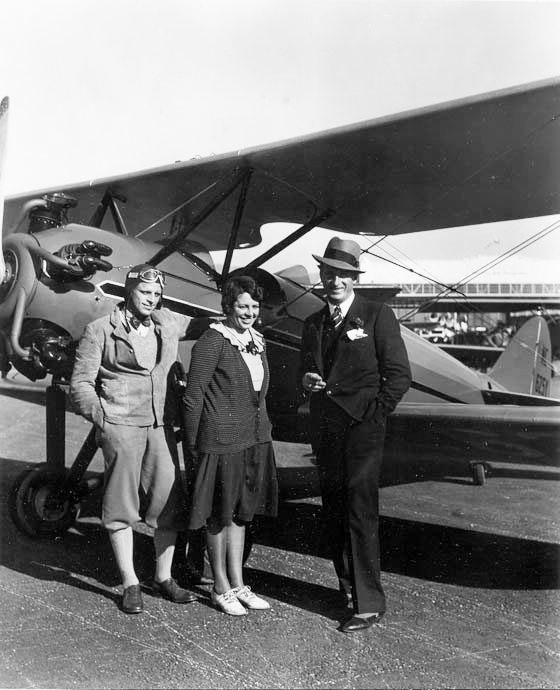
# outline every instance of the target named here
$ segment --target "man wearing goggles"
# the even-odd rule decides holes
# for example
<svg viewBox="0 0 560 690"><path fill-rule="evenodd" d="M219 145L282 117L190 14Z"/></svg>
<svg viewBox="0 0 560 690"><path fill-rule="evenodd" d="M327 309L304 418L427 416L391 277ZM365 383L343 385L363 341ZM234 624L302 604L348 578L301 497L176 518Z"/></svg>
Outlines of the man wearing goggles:
<svg viewBox="0 0 560 690"><path fill-rule="evenodd" d="M143 264L130 269L126 277L124 302L116 306L112 313L94 321L87 326L78 346L70 390L76 410L96 426L96 439L103 452L105 465L102 522L107 530L123 583L122 610L127 613L140 613L143 609L142 596L133 561L133 525L140 520L140 491L148 498L143 520L153 529L156 560L153 588L155 593L177 603L187 603L197 600L193 593L180 587L170 575L177 533L186 529L185 501L181 486L173 422L168 416L166 397L170 373L178 358L178 341L186 338L191 319L161 307L165 278L159 269Z"/></svg>
<svg viewBox="0 0 560 690"><path fill-rule="evenodd" d="M157 307L161 305L161 301L165 280L164 274L159 270L146 265L133 267L127 274L125 284L125 302L123 312L125 324L130 328L136 330L142 327L149 327L152 321L152 314ZM142 329L140 334L145 335Z"/></svg>
<svg viewBox="0 0 560 690"><path fill-rule="evenodd" d="M146 282L154 282L159 281L162 288L165 286L165 276L159 269L144 266L142 267L136 267L130 270L127 275L127 281L131 282L135 280Z"/></svg>

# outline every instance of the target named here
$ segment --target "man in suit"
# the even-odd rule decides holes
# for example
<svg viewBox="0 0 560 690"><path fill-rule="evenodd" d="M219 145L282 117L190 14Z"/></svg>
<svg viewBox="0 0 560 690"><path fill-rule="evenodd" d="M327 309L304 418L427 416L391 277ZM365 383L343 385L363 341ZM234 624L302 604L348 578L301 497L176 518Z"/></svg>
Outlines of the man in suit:
<svg viewBox="0 0 560 690"><path fill-rule="evenodd" d="M356 242L335 237L327 245L324 256L312 255L319 263L321 279L328 305L305 320L302 337L301 362L302 385L311 395L310 403L311 423L318 433L317 462L320 479L323 509L323 528L339 580L339 589L353 603L353 615L341 625L341 631L348 633L367 629L384 615L386 604L380 574L378 491L387 415L391 413L410 385L410 368L399 325L392 311L386 305L366 300L353 292L360 271L359 259L362 250Z"/></svg>

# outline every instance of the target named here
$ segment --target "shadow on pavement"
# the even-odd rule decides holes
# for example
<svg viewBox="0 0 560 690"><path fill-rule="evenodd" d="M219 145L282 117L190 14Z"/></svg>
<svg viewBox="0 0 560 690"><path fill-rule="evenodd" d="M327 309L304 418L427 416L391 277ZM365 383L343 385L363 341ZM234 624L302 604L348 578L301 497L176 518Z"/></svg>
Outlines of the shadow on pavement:
<svg viewBox="0 0 560 690"><path fill-rule="evenodd" d="M9 387L5 385L0 384L0 396L9 398L13 398L21 401L39 405L44 408L46 403L46 392L44 387L34 387L31 385L18 387L17 385Z"/></svg>
<svg viewBox="0 0 560 690"><path fill-rule="evenodd" d="M245 583L258 592L266 592L266 596L283 602L291 606L305 610L339 622L346 620L349 615L345 597L341 596L337 590L303 580L299 580L272 572L246 566L244 572Z"/></svg>
<svg viewBox="0 0 560 690"><path fill-rule="evenodd" d="M425 580L475 588L540 590L559 588L560 545L382 516L380 525L383 570ZM16 476L28 465L19 461L0 459L1 467L2 523L0 553L2 566L43 581L56 581L99 594L117 602L119 595L111 589L121 584L105 531L99 523L100 495L97 491L85 502L75 528L56 540L31 539L19 533L9 517L6 497ZM256 519L251 529L253 542L291 552L327 558L319 549L320 525L320 503L282 502L277 520ZM344 617L344 608L336 590L252 567L250 560L246 570L248 583L289 604L336 619ZM135 560L140 580L146 582L153 576L154 551L151 534L135 531Z"/></svg>
<svg viewBox="0 0 560 690"><path fill-rule="evenodd" d="M549 543L462 529L455 527L381 516L380 523L380 535L382 546L382 570L431 581L477 588L538 590L560 588L560 545ZM253 539L257 543L282 549L326 558L328 554L320 553L318 545L320 540L320 506L297 502L281 504L277 521L254 520Z"/></svg>
<svg viewBox="0 0 560 690"><path fill-rule="evenodd" d="M79 518L74 527L61 537L41 539L33 539L21 533L14 525L9 515L8 496L12 485L19 473L36 465L0 458L1 501L0 516L2 526L0 538L0 563L4 566L42 580L63 582L88 591L93 591L114 600L119 597L109 589L120 584L120 576L116 567L108 538L99 521L101 498L100 490L95 491L82 502ZM135 559L140 580L149 580L153 575L154 551L151 535L135 532ZM99 587L90 582L85 582L82 578L99 582Z"/></svg>
<svg viewBox="0 0 560 690"><path fill-rule="evenodd" d="M414 447L403 442L398 453L395 448L387 447L385 451L380 480L380 486L392 486L409 483L435 480L453 484L472 485L473 481L470 462L479 458L459 448L426 447L420 444ZM504 478L519 479L560 480L560 471L557 466L539 464L536 459L523 458L517 463L509 462L489 452L484 458L488 467L486 476Z"/></svg>

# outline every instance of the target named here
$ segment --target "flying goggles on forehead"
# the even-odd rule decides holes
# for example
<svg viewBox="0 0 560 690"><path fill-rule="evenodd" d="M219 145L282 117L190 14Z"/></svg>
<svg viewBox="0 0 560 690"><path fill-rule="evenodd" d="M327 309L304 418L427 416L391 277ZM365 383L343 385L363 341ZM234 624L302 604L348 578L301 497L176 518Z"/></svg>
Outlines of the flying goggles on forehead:
<svg viewBox="0 0 560 690"><path fill-rule="evenodd" d="M127 280L139 280L143 282L159 282L162 287L164 287L166 281L165 276L160 270L153 268L149 268L139 271L130 271L127 275Z"/></svg>

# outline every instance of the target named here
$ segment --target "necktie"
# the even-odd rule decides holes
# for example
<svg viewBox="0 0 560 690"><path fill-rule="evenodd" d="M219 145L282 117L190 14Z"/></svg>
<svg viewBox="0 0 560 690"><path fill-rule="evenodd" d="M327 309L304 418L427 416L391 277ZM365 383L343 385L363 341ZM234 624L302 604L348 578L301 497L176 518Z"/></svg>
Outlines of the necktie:
<svg viewBox="0 0 560 690"><path fill-rule="evenodd" d="M149 326L151 322L151 318L149 316L141 319L129 313L127 316L129 324L133 329L138 330L140 325Z"/></svg>
<svg viewBox="0 0 560 690"><path fill-rule="evenodd" d="M336 330L341 324L343 320L343 318L341 310L339 306L337 306L339 305L335 306L332 315L332 324L334 329Z"/></svg>
<svg viewBox="0 0 560 690"><path fill-rule="evenodd" d="M140 319L129 311L126 311L126 318L130 327L136 331L142 326L149 326L152 320L149 316L145 316L144 318Z"/></svg>

